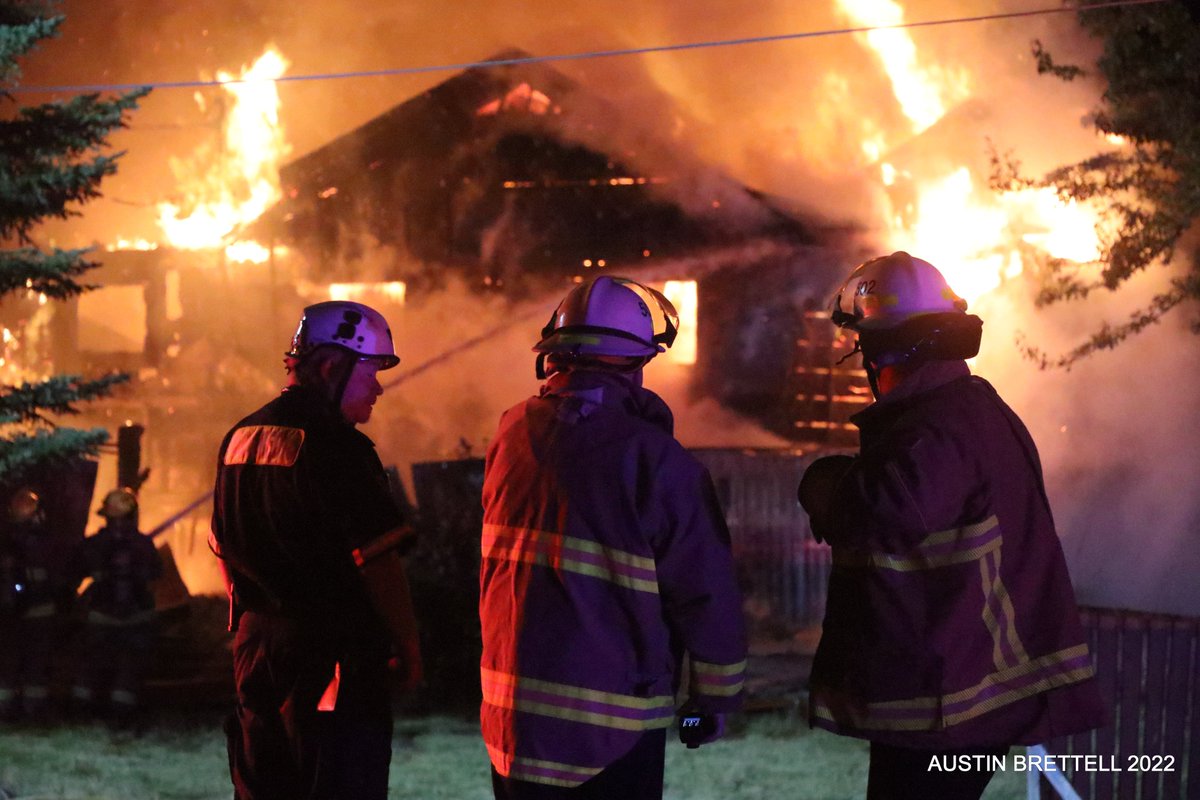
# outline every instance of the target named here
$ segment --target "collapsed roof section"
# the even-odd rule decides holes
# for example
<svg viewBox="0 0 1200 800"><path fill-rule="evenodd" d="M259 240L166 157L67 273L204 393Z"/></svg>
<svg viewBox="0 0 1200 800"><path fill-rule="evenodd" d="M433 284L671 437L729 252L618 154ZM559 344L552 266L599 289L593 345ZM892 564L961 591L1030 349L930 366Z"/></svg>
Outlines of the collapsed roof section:
<svg viewBox="0 0 1200 800"><path fill-rule="evenodd" d="M515 292L541 278L574 275L591 266L631 270L655 261L764 238L804 245L815 240L811 228L767 199L696 160L665 131L644 130L638 109L616 107L543 63L529 62L523 51L509 50L493 56L494 66L470 68L281 168L284 199L255 225L256 232L301 251L311 280L361 279L368 260L372 279L403 280L415 288L444 281L447 267L465 276L469 285Z"/></svg>

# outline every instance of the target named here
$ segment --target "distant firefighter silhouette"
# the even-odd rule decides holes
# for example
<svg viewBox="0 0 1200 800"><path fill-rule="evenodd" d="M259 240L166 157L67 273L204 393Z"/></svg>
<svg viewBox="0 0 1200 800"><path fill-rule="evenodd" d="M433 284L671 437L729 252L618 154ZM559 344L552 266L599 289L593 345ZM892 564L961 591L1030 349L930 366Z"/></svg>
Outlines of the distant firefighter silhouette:
<svg viewBox="0 0 1200 800"><path fill-rule="evenodd" d="M0 643L0 718L11 720L19 718L39 719L47 710L49 675L56 623L58 587L53 579L51 541L38 495L29 487L21 487L9 497L0 525Z"/></svg>
<svg viewBox="0 0 1200 800"><path fill-rule="evenodd" d="M131 490L122 487L107 494L98 513L106 519L106 525L81 543L74 557L73 574L76 585L91 578L81 597L83 626L77 672L71 691L72 709L78 713L101 713L120 723L131 721L141 709L141 691L146 666L156 639L155 609L151 583L162 574L161 560L150 538L137 529L137 498Z"/></svg>

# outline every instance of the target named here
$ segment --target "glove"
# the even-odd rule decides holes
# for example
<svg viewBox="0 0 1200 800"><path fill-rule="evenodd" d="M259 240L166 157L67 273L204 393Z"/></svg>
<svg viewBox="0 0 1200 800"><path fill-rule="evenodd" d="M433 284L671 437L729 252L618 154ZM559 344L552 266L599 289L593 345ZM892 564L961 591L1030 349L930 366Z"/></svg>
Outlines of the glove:
<svg viewBox="0 0 1200 800"><path fill-rule="evenodd" d="M678 721L680 741L690 749L694 749L722 738L725 731L725 713L710 713L692 712L690 713L681 713Z"/></svg>
<svg viewBox="0 0 1200 800"><path fill-rule="evenodd" d="M819 542L824 541L828 530L828 517L831 509L833 492L837 484L854 463L855 457L847 455L829 455L814 460L805 471L797 489L798 502L809 515L814 538Z"/></svg>

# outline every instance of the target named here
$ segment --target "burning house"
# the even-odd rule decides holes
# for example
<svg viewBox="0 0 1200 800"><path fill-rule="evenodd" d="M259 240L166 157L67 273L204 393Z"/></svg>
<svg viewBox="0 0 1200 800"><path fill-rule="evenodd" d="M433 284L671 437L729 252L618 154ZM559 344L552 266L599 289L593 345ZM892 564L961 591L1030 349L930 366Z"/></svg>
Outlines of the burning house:
<svg viewBox="0 0 1200 800"><path fill-rule="evenodd" d="M354 286L367 279L403 289L415 298L435 291L456 275L473 292L498 293L515 302L605 270L661 283L687 315L685 334L693 336L678 357L696 363L693 389L757 420L789 440L841 440L846 416L866 398L862 376L832 367L831 348L838 349L824 319L812 326L805 312L820 311L846 260L847 234L797 212L699 163L660 132L638 130L622 119L634 110L619 108L521 51L504 51L491 59L496 65L469 69L280 169L282 200L249 229L254 235L294 251L309 282Z"/></svg>
<svg viewBox="0 0 1200 800"><path fill-rule="evenodd" d="M161 242L155 250L118 249L94 277L107 288L65 309L54 363L124 367L140 377L126 404L107 405L103 422L143 421L153 478L146 488L150 520L161 518L208 489L212 444L225 426L277 387L280 343L289 338L300 306L334 296L360 298L386 309L406 347L395 379L407 383L373 426L386 462L402 464L480 453L500 409L532 389L532 373L521 356L567 284L597 271L627 273L662 286L693 319L694 343L682 339L670 355L687 363L656 363L691 446L811 446L852 442L846 419L870 400L862 374L837 363L849 344L835 339L823 312L831 288L862 253L858 235L874 240L872 251L905 248L946 268L951 284L988 318L984 358L1009 359L1013 316L996 287L1020 283L1038 247L1055 257L1085 260L1095 247L1094 215L1031 190L994 193L987 185L981 138L1016 104L991 102L966 70L943 69L915 48L907 30L842 39L848 59L819 62L825 77L805 90L830 99L804 108L812 129L799 129L796 145L809 162L825 161L842 183L872 184L871 231L850 231L741 184L695 157L670 124L642 125L671 115L634 107L513 50L434 86L288 163L274 82L287 64L272 51L219 91L223 136L217 159L180 176L179 197L160 205ZM864 25L877 22L868 4L838 0L838 13ZM842 63L864 65L862 82L848 77Z"/></svg>
<svg viewBox="0 0 1200 800"><path fill-rule="evenodd" d="M847 418L869 402L869 389L826 317L830 290L861 257L903 248L935 263L986 322L984 348L974 369L990 379L1029 423L1046 469L1048 489L1080 599L1091 605L1195 615L1196 507L1184 487L1197 471L1186 437L1197 407L1184 369L1196 341L1166 325L1068 375L1040 373L1017 355L1016 332L1053 351L1127 310L1116 302L1054 320L1033 308L1039 258L1072 261L1085 278L1097 251L1096 210L1062 202L1047 190L989 186L988 137L1041 171L1098 142L1077 124L1092 101L1035 82L1027 51L1035 22L907 30L905 3L833 0L810 8L778 3L770 18L722 8L667 17L720 25L737 13L764 30L796 30L832 14L838 26L887 26L866 34L738 51L737 59L702 50L646 73L677 104L718 107L729 174L703 161L663 114L620 100L628 93L505 51L422 92L290 161L274 86L287 65L273 50L214 94L204 113L219 119L223 140L190 170L177 173L177 196L159 205L160 241L112 247L91 279L104 288L61 305L30 296L6 310L5 367L30 373L129 371L136 381L83 420L116 429L127 421L145 425L143 461L153 471L142 492L145 528L201 502L164 532L189 590L200 594L221 588L204 540L216 442L233 421L278 391L281 355L303 305L335 297L360 299L386 310L403 358L368 429L385 463L399 465L398 494L412 493L428 547L413 561L426 584L422 612L442 619L430 652L447 654L473 635L480 459L499 412L535 389L529 345L569 283L600 272L631 275L665 290L686 317L685 334L668 355L649 366L648 381L677 411L677 431L710 469L731 528L749 616L789 634L820 619L829 551L813 541L795 501L795 480L815 453L854 441ZM1138 703L1157 693L1143 729L1181 743L1195 713L1196 622L1138 614L1088 612L1099 669L1121 701L1122 736L1142 737ZM485 51L535 25L507 9L478 15L494 23ZM830 222L794 204L853 186L827 205L862 226ZM639 35L655 29L651 5L620 10ZM1074 752L1117 752L1111 729L1074 746ZM434 658L439 673L469 679L472 662ZM80 526L95 508L81 495L63 502ZM440 46L411 51L415 64L443 57ZM111 453L105 453L96 484L112 485ZM789 200L750 188L730 175L789 194ZM808 187L789 179L796 174L825 177ZM714 38L689 27L675 38Z"/></svg>
<svg viewBox="0 0 1200 800"><path fill-rule="evenodd" d="M396 371L421 396L426 379L438 382L436 411L402 399L375 423L385 462L403 464L478 453L500 410L532 387L512 383L511 370L567 285L595 272L626 273L665 289L686 318L668 378L678 399L706 398L721 424L697 423L729 437L715 444L846 443L849 417L870 395L860 372L834 364L849 344L833 337L823 306L851 256L851 233L744 186L695 158L666 132L646 131L627 121L634 111L617 107L555 70L508 50L492 64L458 74L300 158L286 163L272 82L234 84L223 114L224 141L211 167L181 184L181 196L158 206L162 241L110 245L93 277L103 288L62 304L38 320L53 368L90 373L119 369L135 375L135 383L86 421L112 428L131 422L146 426L144 462L154 471L143 492L144 521L154 526L209 491L214 447L229 423L277 390L282 373L273 371L303 305L334 297L354 297L381 307L393 320L406 364ZM217 589L204 544L207 522L202 508L166 531L186 583L197 592ZM241 77L277 77L284 65L279 55L269 51ZM113 480L102 462L99 485Z"/></svg>

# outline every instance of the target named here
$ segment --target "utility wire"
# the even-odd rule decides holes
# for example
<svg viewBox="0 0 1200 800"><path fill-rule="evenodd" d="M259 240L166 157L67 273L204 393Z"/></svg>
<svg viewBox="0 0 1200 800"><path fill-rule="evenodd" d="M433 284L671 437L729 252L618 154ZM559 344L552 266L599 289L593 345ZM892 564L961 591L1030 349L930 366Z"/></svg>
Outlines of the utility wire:
<svg viewBox="0 0 1200 800"><path fill-rule="evenodd" d="M262 82L288 83L408 75L525 64L560 62L757 44L893 30L920 28L1021 18L1090 10L1161 4L1173 0L1116 0L1087 6L1066 6L873 26L865 26L664 45L511 58L446 64L346 72L287 75L276 78L238 78L226 80L200 80L113 84L88 84L45 86L19 86L6 90L11 94L83 92L120 92L146 88L156 89L199 88Z"/></svg>

